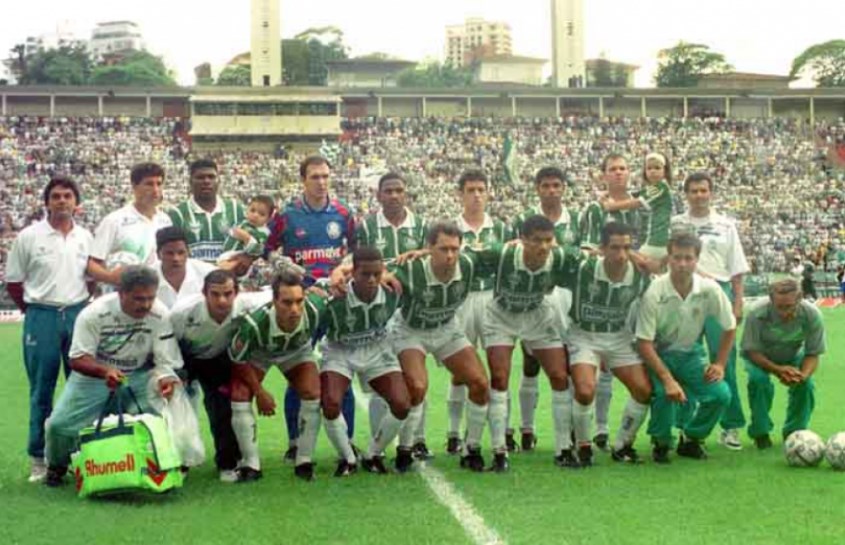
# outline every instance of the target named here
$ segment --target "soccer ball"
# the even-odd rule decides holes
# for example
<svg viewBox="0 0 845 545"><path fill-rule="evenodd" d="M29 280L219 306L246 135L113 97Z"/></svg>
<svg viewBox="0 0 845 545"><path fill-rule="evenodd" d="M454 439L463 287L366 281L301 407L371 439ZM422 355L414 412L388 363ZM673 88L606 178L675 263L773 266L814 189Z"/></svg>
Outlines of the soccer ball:
<svg viewBox="0 0 845 545"><path fill-rule="evenodd" d="M824 456L827 462L836 470L845 470L845 432L838 432L829 438L825 446L825 451Z"/></svg>
<svg viewBox="0 0 845 545"><path fill-rule="evenodd" d="M809 430L799 430L790 434L787 438L784 444L784 448L787 462L790 466L797 467L813 467L819 464L824 454L825 446L821 438L815 433Z"/></svg>

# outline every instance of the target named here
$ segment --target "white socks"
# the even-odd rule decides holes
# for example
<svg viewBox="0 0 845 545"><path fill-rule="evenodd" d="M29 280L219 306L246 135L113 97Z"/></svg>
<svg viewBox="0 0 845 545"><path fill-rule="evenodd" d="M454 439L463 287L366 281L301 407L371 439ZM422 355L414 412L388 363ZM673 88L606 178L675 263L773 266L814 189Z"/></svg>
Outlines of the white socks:
<svg viewBox="0 0 845 545"><path fill-rule="evenodd" d="M575 399L572 407L572 411L576 441L577 445L587 444L591 442L590 430L592 425L594 402L587 405L583 405Z"/></svg>
<svg viewBox="0 0 845 545"><path fill-rule="evenodd" d="M596 433L601 433L608 434L608 419L610 406L612 398L613 380L613 373L611 372L600 370L598 374L598 378L596 386L595 409Z"/></svg>
<svg viewBox="0 0 845 545"><path fill-rule="evenodd" d="M403 425L408 419L400 420L393 415L389 410L383 418L371 440L368 450L367 457L371 458L382 454L385 449L398 434Z"/></svg>
<svg viewBox="0 0 845 545"><path fill-rule="evenodd" d="M369 401L369 420L371 436L375 435L385 415L389 413L389 406L385 400L375 392L373 392Z"/></svg>
<svg viewBox="0 0 845 545"><path fill-rule="evenodd" d="M347 434L348 428L344 417L341 413L335 420L324 419L327 436L341 458L345 459L348 463L353 464L357 461L353 451Z"/></svg>
<svg viewBox="0 0 845 545"><path fill-rule="evenodd" d="M571 437L573 410L572 403L571 386L566 390L560 391L552 390L552 410L555 432L556 452L558 453L562 450L572 449L572 444Z"/></svg>
<svg viewBox="0 0 845 545"><path fill-rule="evenodd" d="M466 439L465 443L467 447L476 447L480 445L481 440L488 415L489 404L481 405L476 404L472 400L468 400L467 405L467 424Z"/></svg>
<svg viewBox="0 0 845 545"><path fill-rule="evenodd" d="M298 465L312 461L312 456L322 418L320 412L320 400L302 400L299 415L299 437L297 441L297 454L295 464Z"/></svg>
<svg viewBox="0 0 845 545"><path fill-rule="evenodd" d="M257 470L261 469L257 438L256 419L252 409L252 402L232 402L232 427L238 443L239 449L241 453L241 465Z"/></svg>
<svg viewBox="0 0 845 545"><path fill-rule="evenodd" d="M539 396L538 385L538 376L532 377L523 376L519 388L519 399L522 423L521 424L521 430L534 430L535 420L535 415Z"/></svg>
<svg viewBox="0 0 845 545"><path fill-rule="evenodd" d="M450 385L447 401L447 405L449 420L448 437L460 437L460 426L467 398L468 389L466 385Z"/></svg>
<svg viewBox="0 0 845 545"><path fill-rule="evenodd" d="M642 404L630 397L624 409L622 420L618 430L613 449L618 450L627 445L631 445L636 438L637 433L644 421L650 405Z"/></svg>
<svg viewBox="0 0 845 545"><path fill-rule="evenodd" d="M423 409L423 404L412 407L399 432L399 446L405 448L411 448L413 445L415 434L421 418Z"/></svg>
<svg viewBox="0 0 845 545"><path fill-rule="evenodd" d="M506 452L506 446L505 439L508 392L495 390L491 389L488 415L490 428L492 449L494 453Z"/></svg>

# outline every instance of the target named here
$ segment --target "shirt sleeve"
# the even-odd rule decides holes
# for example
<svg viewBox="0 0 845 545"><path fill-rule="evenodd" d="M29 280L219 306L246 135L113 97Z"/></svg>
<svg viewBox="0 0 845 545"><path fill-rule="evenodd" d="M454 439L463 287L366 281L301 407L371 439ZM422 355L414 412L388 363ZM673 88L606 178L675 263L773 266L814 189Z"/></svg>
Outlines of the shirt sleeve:
<svg viewBox="0 0 845 545"><path fill-rule="evenodd" d="M183 218L181 212L177 206L172 206L165 211L170 218L173 226L184 228L183 222Z"/></svg>
<svg viewBox="0 0 845 545"><path fill-rule="evenodd" d="M657 309L656 286L653 284L645 293L639 306L639 310L636 322L636 338L649 341L654 341L656 337L657 325Z"/></svg>
<svg viewBox="0 0 845 545"><path fill-rule="evenodd" d="M809 305L810 312L808 328L805 340L804 350L806 355L818 355L823 354L826 350L826 340L823 321L820 311L815 306Z"/></svg>
<svg viewBox="0 0 845 545"><path fill-rule="evenodd" d="M233 363L238 364L242 364L248 362L250 356L252 351L255 338L252 325L247 317L231 341L228 351L229 356Z"/></svg>
<svg viewBox="0 0 845 545"><path fill-rule="evenodd" d="M552 250L558 254L555 260L556 266L554 273L555 285L575 291L579 267L585 259L584 255L577 249L568 246L564 248L559 247ZM592 257L588 259L596 259Z"/></svg>
<svg viewBox="0 0 845 545"><path fill-rule="evenodd" d="M25 282L28 265L28 257L29 238L26 233L21 233L14 241L11 250L8 255L6 266L6 281L10 283L20 283Z"/></svg>
<svg viewBox="0 0 845 545"><path fill-rule="evenodd" d="M659 205L660 202L666 199L671 199L670 189L664 180L655 185L647 185L639 198L645 209L650 210Z"/></svg>
<svg viewBox="0 0 845 545"><path fill-rule="evenodd" d="M70 359L81 357L87 355L96 358L99 341L99 324L93 318L95 313L92 309L91 305L79 314L75 323L74 328L71 346L69 352Z"/></svg>
<svg viewBox="0 0 845 545"><path fill-rule="evenodd" d="M602 223L602 213L600 205L596 203L590 203L581 218L579 229L579 238L581 242L581 246L591 248L597 248L600 243L600 238Z"/></svg>
<svg viewBox="0 0 845 545"><path fill-rule="evenodd" d="M108 216L101 221L96 229L90 257L101 260L105 260L112 251L116 237L117 223Z"/></svg>
<svg viewBox="0 0 845 545"><path fill-rule="evenodd" d="M499 243L493 243L477 249L470 246L465 247L463 251L472 261L476 276L482 276L496 273L499 261L504 251L504 246Z"/></svg>

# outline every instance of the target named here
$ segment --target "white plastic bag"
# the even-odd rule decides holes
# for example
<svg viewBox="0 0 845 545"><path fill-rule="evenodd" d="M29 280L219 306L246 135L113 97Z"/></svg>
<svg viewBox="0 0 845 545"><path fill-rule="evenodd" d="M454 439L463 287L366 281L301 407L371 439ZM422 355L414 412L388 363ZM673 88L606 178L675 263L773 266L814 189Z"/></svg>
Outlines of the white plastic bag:
<svg viewBox="0 0 845 545"><path fill-rule="evenodd" d="M181 383L177 384L170 399L166 400L160 394L158 390L158 380L162 377L153 372L148 385L149 389L148 394L150 403L161 415L167 423L173 443L180 455L184 466L193 467L203 464L205 460L205 447L199 429L199 423L194 403L192 403L191 397Z"/></svg>

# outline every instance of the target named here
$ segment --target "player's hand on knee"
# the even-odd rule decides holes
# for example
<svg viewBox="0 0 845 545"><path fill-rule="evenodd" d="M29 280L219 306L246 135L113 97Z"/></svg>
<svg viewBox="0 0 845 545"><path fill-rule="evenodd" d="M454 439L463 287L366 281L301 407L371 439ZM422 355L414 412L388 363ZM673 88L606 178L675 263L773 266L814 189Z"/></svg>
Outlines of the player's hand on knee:
<svg viewBox="0 0 845 545"><path fill-rule="evenodd" d="M720 366L721 365L709 364L705 370L704 376L707 382L717 382L723 379L725 372L724 367Z"/></svg>
<svg viewBox="0 0 845 545"><path fill-rule="evenodd" d="M683 403L687 401L685 393L679 383L673 379L669 379L664 386L666 398L674 402Z"/></svg>
<svg viewBox="0 0 845 545"><path fill-rule="evenodd" d="M174 377L166 377L159 380L158 384L160 395L166 399L170 399L174 392L176 385L179 383L179 379Z"/></svg>
<svg viewBox="0 0 845 545"><path fill-rule="evenodd" d="M266 416L271 416L275 414L276 402L270 393L263 389L256 394L256 402L259 414Z"/></svg>

